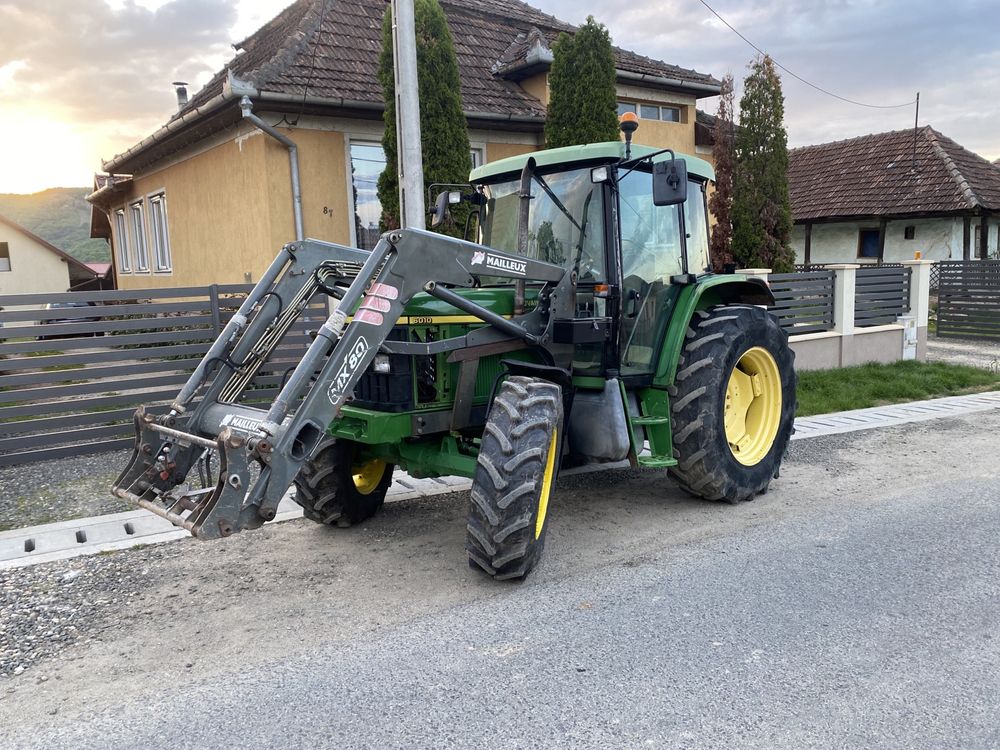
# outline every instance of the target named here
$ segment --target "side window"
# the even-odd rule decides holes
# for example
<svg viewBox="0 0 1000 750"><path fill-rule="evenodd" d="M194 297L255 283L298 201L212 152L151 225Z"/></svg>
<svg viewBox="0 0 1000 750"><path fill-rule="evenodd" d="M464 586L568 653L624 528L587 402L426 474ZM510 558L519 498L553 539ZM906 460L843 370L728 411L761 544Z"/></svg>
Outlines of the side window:
<svg viewBox="0 0 1000 750"><path fill-rule="evenodd" d="M685 227L687 238L688 268L690 273L698 274L706 272L712 268L709 256L709 241L706 204L705 183L697 181L689 181L687 200L684 205L685 213Z"/></svg>
<svg viewBox="0 0 1000 750"><path fill-rule="evenodd" d="M146 231L142 201L138 201L129 205L131 232L130 238L135 254L137 272L149 272L149 262L146 241Z"/></svg>
<svg viewBox="0 0 1000 750"><path fill-rule="evenodd" d="M125 209L117 209L114 214L114 239L116 240L118 253L118 271L121 273L131 273L131 267L128 237L125 214Z"/></svg>
<svg viewBox="0 0 1000 750"><path fill-rule="evenodd" d="M623 277L636 276L646 282L661 281L668 284L670 277L681 272L681 249L677 206L653 206L650 172L634 170L619 182Z"/></svg>
<svg viewBox="0 0 1000 750"><path fill-rule="evenodd" d="M151 226L151 231L156 267L157 272L166 272L171 270L171 256L167 223L165 194L161 193L149 198Z"/></svg>

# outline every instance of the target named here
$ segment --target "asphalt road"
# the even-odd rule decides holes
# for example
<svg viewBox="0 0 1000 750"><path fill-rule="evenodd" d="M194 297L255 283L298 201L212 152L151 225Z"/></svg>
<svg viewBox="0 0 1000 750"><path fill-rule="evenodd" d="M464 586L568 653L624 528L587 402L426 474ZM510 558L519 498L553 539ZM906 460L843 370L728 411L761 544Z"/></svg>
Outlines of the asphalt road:
<svg viewBox="0 0 1000 750"><path fill-rule="evenodd" d="M735 509L716 508L678 530L673 526L702 507L677 498L671 513L637 519L644 532L632 538L568 500L564 532L553 535L546 562L526 584L481 588L475 579L439 580L436 585L472 589L401 615L407 591L369 597L370 627L321 635L299 629L303 610L318 609L331 623L352 614L354 602L296 596L287 600L287 617L268 627L296 631L270 654L256 650L213 671L176 678L167 668L159 680L153 668L95 687L82 707L62 695L66 710L54 716L30 716L29 704L72 692L86 669L0 703L0 746L7 748L643 748L1000 748L1000 472L997 455L1000 414L987 415L798 442L781 481L766 497ZM608 493L615 484L637 496L648 474L559 488L561 493ZM592 540L595 523L607 544L576 551L573 542ZM168 625L154 616L142 625L147 638ZM420 568L420 551L407 550L411 563ZM258 615L250 605L239 613L247 621ZM198 649L186 646L181 661Z"/></svg>

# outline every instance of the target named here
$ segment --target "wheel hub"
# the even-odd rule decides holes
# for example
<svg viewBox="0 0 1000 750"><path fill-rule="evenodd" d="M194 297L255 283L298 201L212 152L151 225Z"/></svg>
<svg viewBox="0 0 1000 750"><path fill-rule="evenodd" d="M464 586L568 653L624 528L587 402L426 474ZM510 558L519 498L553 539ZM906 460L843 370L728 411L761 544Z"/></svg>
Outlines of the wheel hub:
<svg viewBox="0 0 1000 750"><path fill-rule="evenodd" d="M750 466L757 464L768 454L776 438L781 421L782 401L781 379L777 364L770 352L761 347L753 347L742 355L730 375L725 394L724 424L727 441L736 460L745 465Z"/></svg>
<svg viewBox="0 0 1000 750"><path fill-rule="evenodd" d="M356 489L361 495L367 495L373 492L378 486L382 479L386 465L384 461L376 458L362 463L353 465L352 468L353 482Z"/></svg>

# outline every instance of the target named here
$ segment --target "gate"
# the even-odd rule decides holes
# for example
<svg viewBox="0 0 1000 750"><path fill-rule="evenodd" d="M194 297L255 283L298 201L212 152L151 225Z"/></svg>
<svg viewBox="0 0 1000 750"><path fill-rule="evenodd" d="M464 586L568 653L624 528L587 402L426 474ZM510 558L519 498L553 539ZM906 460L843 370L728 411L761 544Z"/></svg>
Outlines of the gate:
<svg viewBox="0 0 1000 750"><path fill-rule="evenodd" d="M942 337L952 337L986 339L1000 342L1000 260L977 260L973 261L943 261L939 263L937 334Z"/></svg>

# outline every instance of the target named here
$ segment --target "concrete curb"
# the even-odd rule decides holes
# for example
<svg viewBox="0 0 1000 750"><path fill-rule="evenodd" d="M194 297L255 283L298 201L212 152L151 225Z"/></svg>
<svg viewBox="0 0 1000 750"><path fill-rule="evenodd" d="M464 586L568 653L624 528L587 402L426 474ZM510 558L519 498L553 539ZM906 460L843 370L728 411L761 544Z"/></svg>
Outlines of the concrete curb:
<svg viewBox="0 0 1000 750"><path fill-rule="evenodd" d="M137 546L167 542L190 537L189 533L144 510L136 510L0 532L0 569L16 568ZM1000 408L1000 391L973 395L942 398L883 407L856 410L796 419L793 440L878 428L979 412ZM471 487L471 480L457 477L417 479L399 471L387 494L388 502L466 491ZM275 521L284 521L301 517L301 510L289 494L280 504ZM627 461L612 464L592 465L565 470L564 476L629 467Z"/></svg>

